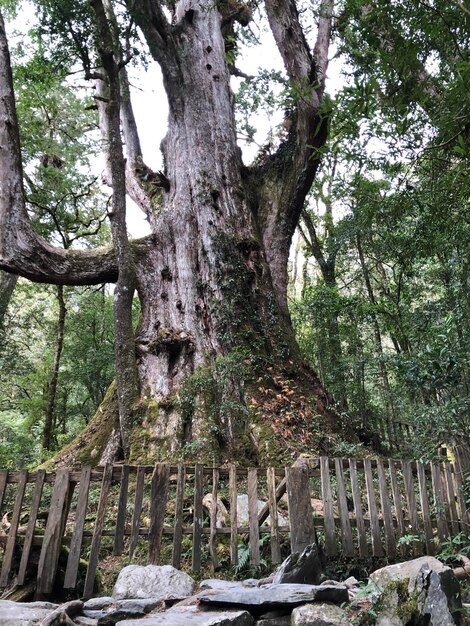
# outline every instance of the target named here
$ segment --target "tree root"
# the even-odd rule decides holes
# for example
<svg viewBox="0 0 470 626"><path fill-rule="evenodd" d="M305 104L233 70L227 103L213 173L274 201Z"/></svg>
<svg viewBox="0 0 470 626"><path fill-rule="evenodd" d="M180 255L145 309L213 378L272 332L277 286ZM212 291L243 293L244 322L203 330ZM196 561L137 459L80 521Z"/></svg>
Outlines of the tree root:
<svg viewBox="0 0 470 626"><path fill-rule="evenodd" d="M80 600L74 600L63 604L53 611L45 618L41 621L40 626L76 626L76 625L71 618L81 613L83 606L83 602Z"/></svg>

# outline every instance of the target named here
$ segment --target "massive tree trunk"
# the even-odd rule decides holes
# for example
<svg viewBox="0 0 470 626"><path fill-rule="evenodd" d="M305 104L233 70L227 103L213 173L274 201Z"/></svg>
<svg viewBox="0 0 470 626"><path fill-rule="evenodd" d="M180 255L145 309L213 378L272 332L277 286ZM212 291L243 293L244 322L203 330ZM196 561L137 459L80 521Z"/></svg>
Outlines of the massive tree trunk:
<svg viewBox="0 0 470 626"><path fill-rule="evenodd" d="M237 144L234 105L223 35L232 32L235 18L246 24L247 13L239 13L243 3L179 0L170 26L159 4L138 0L127 3L147 42L151 54L161 65L169 103L168 133L162 145L166 172L154 173L143 163L130 105L125 74L121 70L121 119L127 152L127 193L142 206L149 218L152 235L130 244L142 314L135 340L140 393L129 438L129 458L141 461L180 455L182 449L199 458L281 459L304 448L321 449L324 434L340 428L329 397L315 374L302 364L287 310L287 259L292 236L319 163L317 149L325 142L327 121L322 106L332 10L332 1L322 2L316 46L312 54L303 35L294 1L266 0L265 6L272 32L283 58L288 77L300 93L288 138L268 161L258 167L245 167ZM8 155L0 151L0 181L14 174L13 184L0 195L1 238L0 243L0 266L12 268L35 280L77 284L115 278L123 266L109 251L81 254L53 250L33 234L25 213L14 116L10 99L2 96L1 129L13 149ZM99 460L108 441L119 439L119 422L110 393L97 419L61 459ZM102 122L112 123L110 103L99 111ZM105 434L98 442L97 429L106 420ZM4 71L1 77L2 93L9 92ZM4 229L9 226L15 230L7 240Z"/></svg>

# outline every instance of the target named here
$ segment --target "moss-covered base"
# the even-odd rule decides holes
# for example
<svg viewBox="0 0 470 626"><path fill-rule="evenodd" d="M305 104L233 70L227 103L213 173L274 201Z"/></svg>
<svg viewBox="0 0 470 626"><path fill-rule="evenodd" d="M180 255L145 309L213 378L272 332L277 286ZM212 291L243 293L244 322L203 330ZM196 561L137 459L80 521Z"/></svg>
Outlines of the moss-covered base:
<svg viewBox="0 0 470 626"><path fill-rule="evenodd" d="M328 403L330 399L312 391L312 376L308 369L301 371L290 365L284 368L268 365L263 370L244 353L236 352L217 358L212 365L199 368L180 389L165 399L157 401L148 392L143 392L139 403L135 406L134 421L130 436L130 452L127 461L133 464L151 464L161 461L176 462L183 461L209 464L234 462L238 464L263 466L289 464L301 454L309 456L352 454L360 457L364 452L353 433L346 431L340 417ZM113 383L95 416L86 429L71 443L46 464L48 468L53 465L98 464L109 440L119 427L116 388Z"/></svg>
<svg viewBox="0 0 470 626"><path fill-rule="evenodd" d="M105 449L111 437L113 432L119 429L119 420L117 394L115 381L110 386L104 399L93 418L84 430L71 442L61 450L53 457L44 463L41 467L47 469L56 466L62 466L87 465L94 466L98 465Z"/></svg>

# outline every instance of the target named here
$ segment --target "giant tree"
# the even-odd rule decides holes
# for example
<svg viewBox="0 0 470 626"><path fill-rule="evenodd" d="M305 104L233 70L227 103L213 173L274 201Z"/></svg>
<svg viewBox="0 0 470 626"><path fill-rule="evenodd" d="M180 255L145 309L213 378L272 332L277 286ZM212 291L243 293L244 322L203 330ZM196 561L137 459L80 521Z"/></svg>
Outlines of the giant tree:
<svg viewBox="0 0 470 626"><path fill-rule="evenodd" d="M328 111L323 103L334 0L318 2L316 42L310 46L294 0L267 0L263 3L244 3L230 0L127 1L117 17L109 0L94 0L90 3L43 3L49 27L61 35L83 65L86 79L95 80L97 105L107 158L106 180L112 188L110 219L114 247L94 250L63 249L50 245L33 230L26 210L18 130L5 31L1 24L0 118L0 268L37 281L68 286L116 282L115 307L117 394L111 390L90 429L69 452L72 457L85 448L96 460L114 457L121 448L126 457L137 458L144 446L150 456L161 458L196 441L217 444L225 459L237 449L245 454L291 453L302 443L317 444L320 418L326 431L338 428L331 398L323 389L315 373L303 364L292 330L287 305L287 262L292 236L320 162L321 150L327 138ZM240 31L260 16L253 12L255 4L266 15L270 30L283 60L290 94L287 131L275 151L250 167L243 163L238 145L231 78L233 55L226 54ZM164 172L154 172L144 163L129 93L126 65L133 54L128 35L137 23L150 54L160 65L169 105L168 130L161 147L165 163ZM146 212L152 233L146 238L129 242L125 227L126 193ZM140 300L141 318L134 338L130 310L134 288ZM275 445L290 434L292 444Z"/></svg>

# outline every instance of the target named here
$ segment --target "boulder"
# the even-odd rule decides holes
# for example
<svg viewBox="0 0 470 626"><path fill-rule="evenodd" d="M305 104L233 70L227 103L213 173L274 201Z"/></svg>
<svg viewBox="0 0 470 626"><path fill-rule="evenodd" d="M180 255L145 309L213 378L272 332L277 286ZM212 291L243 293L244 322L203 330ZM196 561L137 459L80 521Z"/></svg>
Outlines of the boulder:
<svg viewBox="0 0 470 626"><path fill-rule="evenodd" d="M349 620L345 610L333 604L325 603L319 603L315 604L307 604L294 609L291 619L291 626L349 626Z"/></svg>
<svg viewBox="0 0 470 626"><path fill-rule="evenodd" d="M130 565L121 570L113 590L113 598L117 600L124 599L151 598L157 601L168 600L178 600L189 597L193 594L195 583L191 577L169 565L161 566L152 565L144 566Z"/></svg>
<svg viewBox="0 0 470 626"><path fill-rule="evenodd" d="M50 614L59 605L46 602L19 603L12 601L4 600L0 600L0 626L38 626L42 620Z"/></svg>
<svg viewBox="0 0 470 626"><path fill-rule="evenodd" d="M321 578L322 568L317 546L315 544L311 544L304 549L301 553L293 553L283 562L275 574L273 580L273 584L285 584L290 583L299 584L308 584L315 585L319 583Z"/></svg>
<svg viewBox="0 0 470 626"><path fill-rule="evenodd" d="M126 620L117 622L117 626L223 626L253 626L254 620L248 612L243 610L235 611L201 611L196 607L190 606L188 607L175 607L163 613L156 614L145 618L145 620Z"/></svg>
<svg viewBox="0 0 470 626"><path fill-rule="evenodd" d="M451 569L433 556L424 556L409 561L391 565L377 570L370 575L370 581L374 583L379 587L384 587L392 581L408 581L408 587L410 591L414 589L418 575L422 567L426 564L432 570L436 572L444 572Z"/></svg>
<svg viewBox="0 0 470 626"><path fill-rule="evenodd" d="M424 623L430 626L452 626L459 623L462 606L460 595L460 586L451 569L433 557L426 556L403 563L392 565L376 571L370 576L370 580L376 585L379 596L374 605L374 609L377 614L377 626L404 626L409 623Z"/></svg>

